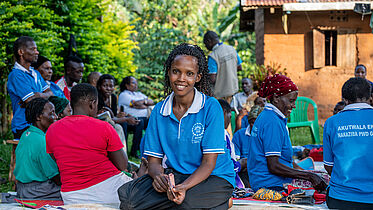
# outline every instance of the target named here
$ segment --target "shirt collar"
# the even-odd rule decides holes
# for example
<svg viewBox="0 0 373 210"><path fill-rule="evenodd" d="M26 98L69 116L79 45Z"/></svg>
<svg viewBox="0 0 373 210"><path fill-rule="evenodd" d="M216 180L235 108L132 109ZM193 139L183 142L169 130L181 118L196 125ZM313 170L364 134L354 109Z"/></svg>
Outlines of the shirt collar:
<svg viewBox="0 0 373 210"><path fill-rule="evenodd" d="M198 113L204 106L206 99L206 95L205 95L201 93L195 88L194 89L194 99L192 104L184 115L185 116L189 113ZM174 97L174 92L172 92L164 101L161 107L160 112L163 116L167 116L171 115L172 110L172 106Z"/></svg>
<svg viewBox="0 0 373 210"><path fill-rule="evenodd" d="M346 106L345 107L342 111L339 112L341 112L350 110L354 111L357 111L363 109L373 109L373 107L366 103L352 103L354 104L350 104Z"/></svg>
<svg viewBox="0 0 373 210"><path fill-rule="evenodd" d="M282 118L285 119L287 118L285 116L277 107L270 103L266 103L264 109L273 111Z"/></svg>
<svg viewBox="0 0 373 210"><path fill-rule="evenodd" d="M223 44L222 42L215 44L212 49L213 52L218 46L219 46Z"/></svg>
<svg viewBox="0 0 373 210"><path fill-rule="evenodd" d="M245 131L245 135L247 136L251 136L251 128L249 124Z"/></svg>
<svg viewBox="0 0 373 210"><path fill-rule="evenodd" d="M25 72L30 72L32 67L30 65L30 69L28 70L17 62L15 62L14 68L19 69Z"/></svg>
<svg viewBox="0 0 373 210"><path fill-rule="evenodd" d="M28 130L31 131L36 132L42 134L46 135L45 134L41 129L40 129L35 126L31 125L30 126Z"/></svg>

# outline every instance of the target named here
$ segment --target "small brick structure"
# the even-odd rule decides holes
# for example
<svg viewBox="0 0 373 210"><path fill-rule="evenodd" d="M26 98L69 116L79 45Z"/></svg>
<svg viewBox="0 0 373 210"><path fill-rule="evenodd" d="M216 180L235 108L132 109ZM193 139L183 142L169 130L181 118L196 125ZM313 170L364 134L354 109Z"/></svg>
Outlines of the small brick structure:
<svg viewBox="0 0 373 210"><path fill-rule="evenodd" d="M370 15L363 16L351 10L307 11L283 11L282 5L288 1L261 1L268 4L261 7L260 0L241 0L241 12L254 12L255 14L256 50L257 64L262 64L269 65L274 63L281 64L281 68L286 68L286 74L299 86L299 96L305 96L315 101L318 106L319 123L322 124L332 115L332 111L336 103L341 100L341 90L343 83L351 77L354 77L354 67L358 64L364 64L367 68L367 79L373 81L373 35L370 26ZM251 21L241 19L241 23Z"/></svg>

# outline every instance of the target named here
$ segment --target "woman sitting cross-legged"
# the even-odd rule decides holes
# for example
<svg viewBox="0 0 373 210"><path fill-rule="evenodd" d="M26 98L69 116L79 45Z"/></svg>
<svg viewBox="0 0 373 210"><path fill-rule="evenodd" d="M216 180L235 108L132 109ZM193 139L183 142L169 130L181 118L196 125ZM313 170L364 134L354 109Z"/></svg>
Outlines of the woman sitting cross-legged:
<svg viewBox="0 0 373 210"><path fill-rule="evenodd" d="M36 98L27 104L25 113L26 115L26 119L31 125L23 134L16 149L16 164L14 172L17 181L17 197L24 199L36 199L61 200L60 189L61 182L58 168L56 163L46 151L46 146L45 133L51 124L56 121L57 117L54 110L54 105L47 100L42 98Z"/></svg>
<svg viewBox="0 0 373 210"><path fill-rule="evenodd" d="M270 76L265 79L259 91L259 96L267 98L270 102L266 104L264 109L257 118L252 128L249 152L247 163L247 167L251 188L256 191L261 188L265 188L273 190L280 191L284 189L283 184L291 182L293 178L303 179L310 181L315 189L320 190L325 190L327 184L317 175L309 171L297 170L301 168L293 162L292 155L292 148L288 130L286 125L287 119L295 105L298 94L298 88L290 79L283 75L275 74L274 76Z"/></svg>
<svg viewBox="0 0 373 210"><path fill-rule="evenodd" d="M145 136L144 154L148 156L149 166L149 174L125 184L117 190L121 201L121 209L173 209L177 208L186 209L228 209L230 199L235 183L235 174L229 152L227 150L224 138L224 114L217 100L210 96L211 92L206 58L201 48L195 45L180 44L170 54L165 64L165 91L166 99L156 105L151 114ZM162 168L162 158L167 157L166 163L167 169Z"/></svg>

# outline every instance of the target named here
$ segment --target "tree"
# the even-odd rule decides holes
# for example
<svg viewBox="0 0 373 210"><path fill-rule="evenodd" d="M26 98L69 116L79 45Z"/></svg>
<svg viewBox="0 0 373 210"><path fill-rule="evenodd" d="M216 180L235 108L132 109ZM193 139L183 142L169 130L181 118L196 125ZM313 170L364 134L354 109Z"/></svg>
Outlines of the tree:
<svg viewBox="0 0 373 210"><path fill-rule="evenodd" d="M52 62L55 76L59 77L63 75L63 61L67 54L68 45L67 41L71 33L76 36L77 52L82 58L85 64L85 75L92 71L98 71L104 73L109 73L118 79L131 74L135 71L136 66L133 62L134 56L132 50L136 48L136 44L131 37L134 33L133 26L123 16L116 12L123 9L122 5L117 4L115 0L56 0L39 0L27 1L7 0L0 3L0 50L2 62L0 63L1 77L0 83L1 87L0 97L1 115L1 136L7 132L11 115L10 101L7 96L6 87L6 83L9 72L14 64L12 48L15 40L20 36L26 35L33 37L38 47L40 54L49 58Z"/></svg>

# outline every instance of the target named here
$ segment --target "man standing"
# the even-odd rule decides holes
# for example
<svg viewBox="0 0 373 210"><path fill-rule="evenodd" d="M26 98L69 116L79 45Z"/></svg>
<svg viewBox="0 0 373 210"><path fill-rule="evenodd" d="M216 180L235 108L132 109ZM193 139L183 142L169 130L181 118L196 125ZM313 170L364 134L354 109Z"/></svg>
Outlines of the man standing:
<svg viewBox="0 0 373 210"><path fill-rule="evenodd" d="M53 95L53 94L50 88L41 76L39 72L35 70L31 67L31 63L36 62L39 54L36 44L32 38L27 36L21 36L14 42L13 51L16 61L12 70L8 77L7 89L9 93L12 104L13 113L12 126L12 131L15 139L19 139L24 131L29 127L25 117L25 105L34 98L48 98Z"/></svg>
<svg viewBox="0 0 373 210"><path fill-rule="evenodd" d="M205 45L208 50L212 51L208 57L208 65L211 81L214 87L214 93L215 97L225 99L230 104L233 95L238 91L238 82L237 71L240 71L242 69L241 64L242 62L236 51L232 46L226 45L219 41L219 37L214 31L209 31L205 33L203 41Z"/></svg>
<svg viewBox="0 0 373 210"><path fill-rule="evenodd" d="M64 66L65 70L65 74L60 80L56 81L56 83L63 91L65 96L69 101L70 99L70 92L72 87L79 83L83 76L84 66L83 62L79 57L75 56L69 56L65 61Z"/></svg>

